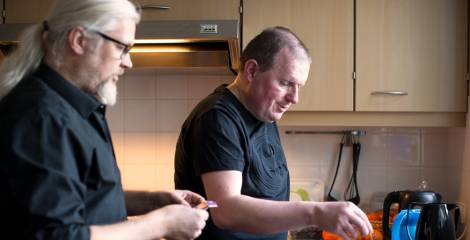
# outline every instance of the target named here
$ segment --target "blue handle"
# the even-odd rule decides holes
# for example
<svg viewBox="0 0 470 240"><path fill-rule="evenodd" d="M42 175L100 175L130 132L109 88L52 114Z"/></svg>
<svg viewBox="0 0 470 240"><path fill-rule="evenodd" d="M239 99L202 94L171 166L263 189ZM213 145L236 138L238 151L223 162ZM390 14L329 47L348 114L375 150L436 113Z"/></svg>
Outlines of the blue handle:
<svg viewBox="0 0 470 240"><path fill-rule="evenodd" d="M421 209L405 209L400 211L400 212L395 219L392 225L391 240L415 240L416 230L417 224L421 213Z"/></svg>

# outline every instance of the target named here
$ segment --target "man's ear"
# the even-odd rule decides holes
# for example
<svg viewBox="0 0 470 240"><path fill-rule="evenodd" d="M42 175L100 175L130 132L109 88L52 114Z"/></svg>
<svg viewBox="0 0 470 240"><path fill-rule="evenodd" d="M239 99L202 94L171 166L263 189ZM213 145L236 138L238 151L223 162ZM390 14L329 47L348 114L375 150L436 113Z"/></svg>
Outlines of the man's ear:
<svg viewBox="0 0 470 240"><path fill-rule="evenodd" d="M83 27L79 26L75 27L69 32L68 37L68 44L70 48L75 54L79 55L83 55L85 52L86 43L87 43L85 36L85 30Z"/></svg>
<svg viewBox="0 0 470 240"><path fill-rule="evenodd" d="M259 66L256 60L255 59L251 59L247 61L246 60L244 67L244 74L248 80L249 82L253 81L256 73L259 69Z"/></svg>

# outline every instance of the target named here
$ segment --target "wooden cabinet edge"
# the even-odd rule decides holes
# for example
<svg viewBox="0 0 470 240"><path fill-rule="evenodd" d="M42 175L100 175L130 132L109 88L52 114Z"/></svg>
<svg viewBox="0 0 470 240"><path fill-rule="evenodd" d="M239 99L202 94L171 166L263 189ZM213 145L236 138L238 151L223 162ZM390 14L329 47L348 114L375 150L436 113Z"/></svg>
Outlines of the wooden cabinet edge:
<svg viewBox="0 0 470 240"><path fill-rule="evenodd" d="M466 113L462 112L435 113L429 112L351 112L306 112L295 111L285 113L283 117L278 123L279 126L343 126L366 127L465 127L466 123Z"/></svg>

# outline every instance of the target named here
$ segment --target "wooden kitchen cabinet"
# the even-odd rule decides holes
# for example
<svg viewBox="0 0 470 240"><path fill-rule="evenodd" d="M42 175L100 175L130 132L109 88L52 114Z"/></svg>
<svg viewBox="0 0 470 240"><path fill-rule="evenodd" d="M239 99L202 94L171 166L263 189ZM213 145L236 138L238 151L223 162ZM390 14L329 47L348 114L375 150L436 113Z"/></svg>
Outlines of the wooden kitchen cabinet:
<svg viewBox="0 0 470 240"><path fill-rule="evenodd" d="M292 107L280 121L280 125L315 126L411 126L416 127L433 126L465 126L466 99L467 85L466 81L467 65L467 0L337 0L273 0L245 0L243 12L243 46L265 27L281 25L291 28L305 43L310 50L313 60L307 85L300 90L300 102ZM376 94L380 91L404 91L407 95L400 96Z"/></svg>
<svg viewBox="0 0 470 240"><path fill-rule="evenodd" d="M135 2L141 5L142 9L142 21L163 20L232 20L239 19L239 0L161 0L136 0Z"/></svg>
<svg viewBox="0 0 470 240"><path fill-rule="evenodd" d="M305 86L301 88L299 103L293 106L290 111L353 111L353 82L352 78L353 64L353 0L297 0L293 1L279 0L245 0L244 5L243 18L243 47L254 37L265 28L278 25L288 27L298 35L310 50L313 59L308 80Z"/></svg>
<svg viewBox="0 0 470 240"><path fill-rule="evenodd" d="M230 20L239 19L239 0L155 0L136 0L132 2L139 4L142 8L142 21L163 20ZM53 4L54 0L4 0L6 7L6 23L30 23L42 21L47 14L51 5Z"/></svg>
<svg viewBox="0 0 470 240"><path fill-rule="evenodd" d="M3 0L5 4L5 23L34 23L38 22L43 21L48 14L51 7L54 1L55 0Z"/></svg>
<svg viewBox="0 0 470 240"><path fill-rule="evenodd" d="M466 80L467 68L467 0L357 0L357 15L356 34L357 38L356 59L356 111L439 112L465 112L467 100L467 84ZM383 93L379 91L402 91L408 95L396 95Z"/></svg>

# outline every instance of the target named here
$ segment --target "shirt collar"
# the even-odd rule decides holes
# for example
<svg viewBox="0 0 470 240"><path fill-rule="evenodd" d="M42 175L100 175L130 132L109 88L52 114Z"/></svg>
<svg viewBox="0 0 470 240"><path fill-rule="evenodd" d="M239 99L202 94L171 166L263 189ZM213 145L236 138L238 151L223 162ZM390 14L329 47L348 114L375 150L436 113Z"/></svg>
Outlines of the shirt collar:
<svg viewBox="0 0 470 240"><path fill-rule="evenodd" d="M105 110L105 106L95 99L96 98L86 93L75 86L46 64L42 62L35 74L39 78L55 91L70 104L86 119L95 111L99 110L98 111L104 114Z"/></svg>
<svg viewBox="0 0 470 240"><path fill-rule="evenodd" d="M250 112L249 111L236 96L235 94L230 91L227 87L228 86L227 84L223 84L216 89L216 91L225 91L226 93L232 100L233 101L239 103L235 106L239 109L240 112L243 116L245 120L247 125L252 126L257 126L265 122L259 120Z"/></svg>

